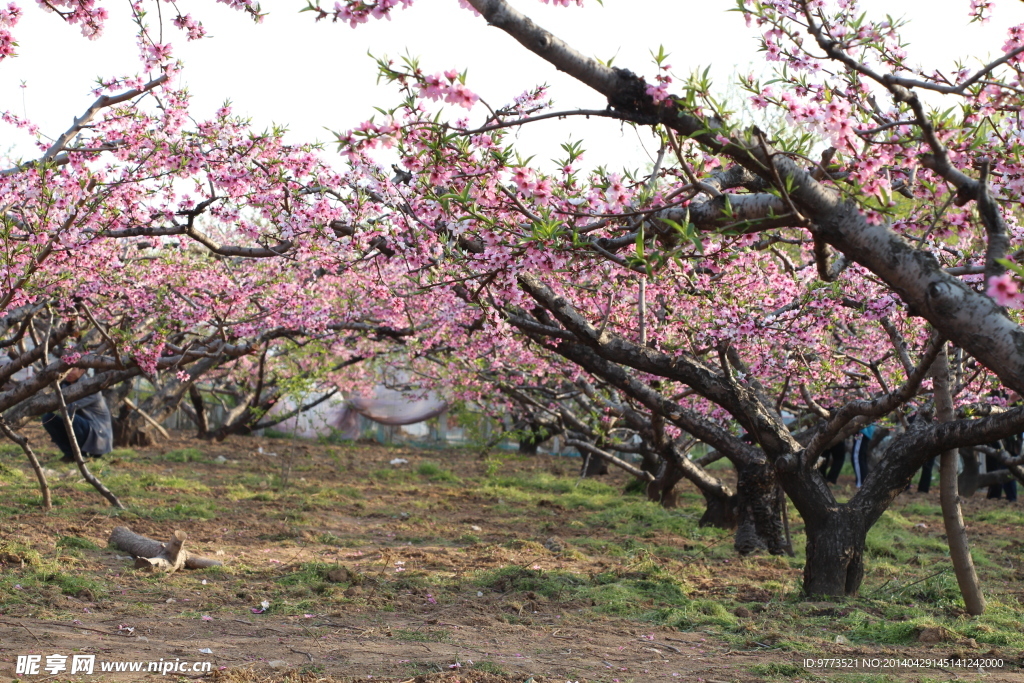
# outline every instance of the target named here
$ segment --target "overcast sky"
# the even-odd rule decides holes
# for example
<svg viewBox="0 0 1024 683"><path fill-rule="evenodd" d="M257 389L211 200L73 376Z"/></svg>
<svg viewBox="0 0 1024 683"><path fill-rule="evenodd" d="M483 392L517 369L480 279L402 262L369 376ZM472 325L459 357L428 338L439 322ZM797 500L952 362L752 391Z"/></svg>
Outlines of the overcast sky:
<svg viewBox="0 0 1024 683"><path fill-rule="evenodd" d="M354 30L345 25L313 22L312 13L298 13L305 0L266 0L262 8L270 14L260 26L219 3L181 1L177 6L205 23L209 37L185 44L181 32L169 24L174 11L164 4L165 39L176 42L175 54L185 61L184 80L193 94L196 116L207 116L229 98L236 113L250 115L260 127L275 123L288 125L294 140L331 139L327 130L345 130L371 116L373 105L386 106L398 101L394 90L376 84L375 68L367 53L418 56L427 72L469 68L468 85L493 105L502 105L535 83L550 83L557 108L603 108L601 97L559 73L452 0L418 0L410 10L395 11L393 21L372 21ZM514 0L515 5L584 53L607 59L650 77L654 73L650 51L664 45L678 74L710 65L722 91L734 71L760 71L756 32L745 27L731 0L604 0L604 6L556 8L531 0ZM123 9L126 0L105 3L113 17L102 39L93 43L82 38L79 31L26 1L24 18L15 29L19 57L0 62L0 107L32 119L50 136L61 133L93 99L89 92L96 78L136 72L137 48ZM1024 3L1001 1L989 25L965 24L968 0L866 0L865 7L874 12L894 12L913 20L907 36L913 60L950 71L956 56L983 57L999 49L1010 26L1024 21ZM603 157L590 163L610 162L640 167L647 163L636 134L608 121L587 129L579 119L552 125L541 124L522 141L530 152L542 151L547 158L558 152L556 142L573 135ZM19 134L0 127L0 151L13 147L22 155L33 154Z"/></svg>

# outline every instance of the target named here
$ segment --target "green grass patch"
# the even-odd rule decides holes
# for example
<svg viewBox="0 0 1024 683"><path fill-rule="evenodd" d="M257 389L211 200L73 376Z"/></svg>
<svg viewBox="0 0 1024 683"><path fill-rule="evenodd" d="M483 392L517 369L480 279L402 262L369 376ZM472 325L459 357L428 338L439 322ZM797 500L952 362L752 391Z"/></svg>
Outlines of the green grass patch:
<svg viewBox="0 0 1024 683"><path fill-rule="evenodd" d="M27 475L20 469L16 467L0 461L0 481L15 482L23 482L27 479Z"/></svg>
<svg viewBox="0 0 1024 683"><path fill-rule="evenodd" d="M652 610L645 615L646 620L683 630L688 630L701 626L711 625L731 629L738 625L738 619L720 601L707 599L699 599L686 602L678 606L670 607L663 607Z"/></svg>
<svg viewBox="0 0 1024 683"><path fill-rule="evenodd" d="M197 448L188 447L190 448L177 449L166 452L159 459L170 462L188 463L189 462L205 462L208 460L205 456L202 451Z"/></svg>
<svg viewBox="0 0 1024 683"><path fill-rule="evenodd" d="M985 522L994 524L1019 526L1024 524L1024 514L1019 507L1009 506L999 509L991 509L977 513L972 517L972 521L979 522Z"/></svg>
<svg viewBox="0 0 1024 683"><path fill-rule="evenodd" d="M38 550L18 541L0 539L0 560L6 564L33 565L39 566L42 562L42 558ZM4 572L0 572L0 577L4 576Z"/></svg>
<svg viewBox="0 0 1024 683"><path fill-rule="evenodd" d="M196 480L178 476L168 476L151 473L136 474L132 473L117 473L107 477L106 482L115 492L146 496L146 494L162 493L169 490L207 493L210 489L204 484Z"/></svg>
<svg viewBox="0 0 1024 683"><path fill-rule="evenodd" d="M326 581L328 572L335 568L335 565L322 562L308 562L300 565L298 570L277 579L277 583L284 586L304 585L311 586L317 586Z"/></svg>
<svg viewBox="0 0 1024 683"><path fill-rule="evenodd" d="M41 581L58 586L63 594L78 598L93 601L104 593L104 587L102 583L86 576L75 573L59 572L43 576Z"/></svg>
<svg viewBox="0 0 1024 683"><path fill-rule="evenodd" d="M56 548L72 549L99 550L100 546L90 540L74 536L59 536L56 542Z"/></svg>
<svg viewBox="0 0 1024 683"><path fill-rule="evenodd" d="M374 470L369 473L369 479L380 482L405 482L412 481L414 475L409 469L394 468L383 468Z"/></svg>
<svg viewBox="0 0 1024 683"><path fill-rule="evenodd" d="M773 679L782 678L787 679L797 677L805 677L808 672L801 666L793 664L773 662L771 663L757 664L749 667L749 672L767 679Z"/></svg>
<svg viewBox="0 0 1024 683"><path fill-rule="evenodd" d="M421 463L417 468L416 472L419 476L424 477L435 483L459 483L460 480L451 472L442 468L435 463L427 461Z"/></svg>
<svg viewBox="0 0 1024 683"><path fill-rule="evenodd" d="M179 503L167 506L159 506L151 508L132 508L133 512L141 517L154 521L179 521L197 519L207 520L215 518L224 509L211 500L201 500L193 503Z"/></svg>

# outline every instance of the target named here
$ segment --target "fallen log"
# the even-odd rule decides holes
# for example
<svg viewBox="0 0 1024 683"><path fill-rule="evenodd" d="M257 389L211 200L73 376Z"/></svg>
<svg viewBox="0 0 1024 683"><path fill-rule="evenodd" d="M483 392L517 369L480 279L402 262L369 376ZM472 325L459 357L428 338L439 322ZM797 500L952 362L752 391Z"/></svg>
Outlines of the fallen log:
<svg viewBox="0 0 1024 683"><path fill-rule="evenodd" d="M108 542L118 549L128 553L135 558L135 568L142 569L153 572L173 572L182 568L197 569L221 566L221 562L189 553L183 546L188 534L177 529L168 543L164 543L136 534L126 527L120 526L114 528L110 535Z"/></svg>

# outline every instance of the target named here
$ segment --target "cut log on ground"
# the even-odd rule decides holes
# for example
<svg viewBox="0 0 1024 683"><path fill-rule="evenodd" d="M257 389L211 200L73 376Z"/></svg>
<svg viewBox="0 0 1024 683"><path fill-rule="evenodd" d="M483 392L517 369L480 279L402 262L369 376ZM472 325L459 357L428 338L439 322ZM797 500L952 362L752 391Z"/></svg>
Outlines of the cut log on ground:
<svg viewBox="0 0 1024 683"><path fill-rule="evenodd" d="M223 565L220 561L210 559L194 555L183 549L183 543L188 538L185 532L177 530L166 544L135 533L126 527L120 526L113 529L108 542L118 549L128 553L135 558L135 567L153 572L173 572L182 568L197 569Z"/></svg>

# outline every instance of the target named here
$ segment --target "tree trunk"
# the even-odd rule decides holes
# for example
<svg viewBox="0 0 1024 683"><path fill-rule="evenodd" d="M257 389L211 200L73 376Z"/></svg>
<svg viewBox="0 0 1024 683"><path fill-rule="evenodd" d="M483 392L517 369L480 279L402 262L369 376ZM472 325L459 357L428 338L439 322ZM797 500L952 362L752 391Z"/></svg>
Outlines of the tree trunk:
<svg viewBox="0 0 1024 683"><path fill-rule="evenodd" d="M675 486L683 477L683 472L669 461L662 461L657 469L651 472L655 476L654 480L647 483L645 492L649 500L660 503L664 508L675 508L678 503L678 494L675 490ZM699 522L699 526L711 526L719 528L731 529L735 528L735 515L718 514L727 510L728 505L722 505L720 501L724 497L709 491L702 491L709 508ZM709 514L711 507L715 507L715 513Z"/></svg>
<svg viewBox="0 0 1024 683"><path fill-rule="evenodd" d="M141 403L140 408L154 420L159 423L169 418L177 409L185 395L199 378L224 361L223 357L217 356L194 363L186 369L189 378L187 382L182 382L175 377L169 377L162 385L157 387L154 394ZM122 446L149 446L155 442L151 431L153 426L137 411L126 410L123 406L114 423L115 445Z"/></svg>
<svg viewBox="0 0 1024 683"><path fill-rule="evenodd" d="M809 596L853 596L857 594L864 575L864 551L867 531L860 516L849 512L842 508L832 508L819 515L805 516L805 531L807 536L803 591Z"/></svg>
<svg viewBox="0 0 1024 683"><path fill-rule="evenodd" d="M980 483L979 462L977 453L974 449L968 448L959 449L964 463L963 473L959 475L957 483L960 493L965 497L971 497L978 490Z"/></svg>
<svg viewBox="0 0 1024 683"><path fill-rule="evenodd" d="M735 548L742 555L765 549L771 554L778 555L791 552L791 548L786 539L784 526L782 520L782 509L785 498L778 495L777 482L775 468L770 464L766 463L762 465L737 466L737 503L738 515Z"/></svg>
<svg viewBox="0 0 1024 683"><path fill-rule="evenodd" d="M538 451L538 445L550 436L550 435L539 422L527 421L524 423L520 423L523 427L523 431L519 443L518 451L523 454L536 455Z"/></svg>
<svg viewBox="0 0 1024 683"><path fill-rule="evenodd" d="M944 523L951 559L967 612L973 616L979 616L984 612L985 602L972 559L959 501L957 481L958 449L948 449L941 454L940 497ZM949 422L955 419L950 389L947 354L944 346L933 365L934 398L936 407L936 416L940 422Z"/></svg>
<svg viewBox="0 0 1024 683"><path fill-rule="evenodd" d="M585 478L608 474L608 465L605 460L595 455L588 453L582 454L583 461L581 465L581 472L580 477Z"/></svg>
<svg viewBox="0 0 1024 683"><path fill-rule="evenodd" d="M526 455L536 455L538 451L539 442L532 434L518 440L518 453Z"/></svg>
<svg viewBox="0 0 1024 683"><path fill-rule="evenodd" d="M791 547L786 538L781 516L784 500L777 495L777 482L774 468L770 464L737 466L737 493L733 492L703 469L688 460L679 460L681 467L665 459L657 471L655 480L649 483L646 490L649 499L660 502L664 507L674 507L677 503L676 484L685 477L694 483L705 498L706 508L698 525L727 529L736 529L734 548L742 555L764 550L776 555L791 552Z"/></svg>
<svg viewBox="0 0 1024 683"><path fill-rule="evenodd" d="M197 438L205 438L209 432L209 422L204 400L200 391L193 383L189 388L189 396L195 412L195 418L197 430Z"/></svg>
<svg viewBox="0 0 1024 683"><path fill-rule="evenodd" d="M118 447L140 447L145 448L154 445L155 441L149 426L145 421L126 405L122 404L112 421L113 425L114 445Z"/></svg>
<svg viewBox="0 0 1024 683"><path fill-rule="evenodd" d="M736 495L726 497L713 495L703 492L707 508L697 524L702 527L708 526L716 528L729 529L736 529L738 525L738 518L737 499Z"/></svg>
<svg viewBox="0 0 1024 683"><path fill-rule="evenodd" d="M526 454L536 454L541 443L563 432L558 423L554 418L544 415L539 416L534 415L525 417L520 423L523 428L519 442L519 452Z"/></svg>

